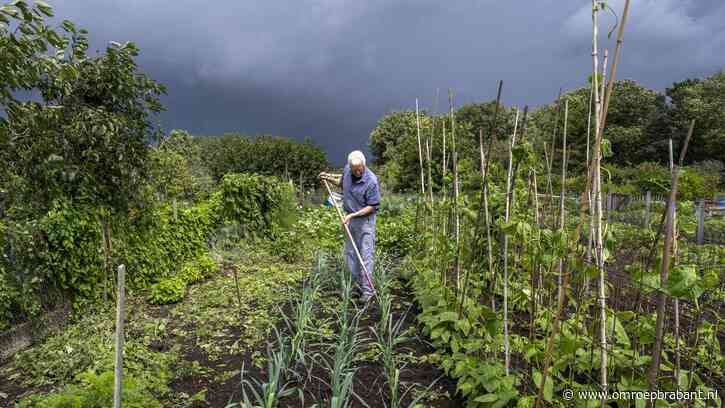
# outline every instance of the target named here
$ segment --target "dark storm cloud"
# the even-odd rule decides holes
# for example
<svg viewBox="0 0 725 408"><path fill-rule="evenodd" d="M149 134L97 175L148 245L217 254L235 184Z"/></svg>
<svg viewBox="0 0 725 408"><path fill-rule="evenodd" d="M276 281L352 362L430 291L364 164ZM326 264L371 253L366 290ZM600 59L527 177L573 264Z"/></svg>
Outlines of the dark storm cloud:
<svg viewBox="0 0 725 408"><path fill-rule="evenodd" d="M161 124L167 128L184 128L199 134L217 134L231 130L247 134L268 133L302 138L308 135L326 148L333 162L339 163L350 149L365 147L368 134L382 113L412 107L417 96L422 106L431 109L437 88L441 88L440 109L444 110L446 87L456 91L456 103L493 98L497 79L505 80L504 98L506 103L537 105L552 100L560 87L571 88L583 85L591 68L590 1L552 0L462 0L446 2L422 0L370 0L232 1L201 2L186 0L126 1L71 0L55 2L56 14L89 29L93 47L102 49L108 41L135 41L141 49L140 66L169 88ZM619 78L632 78L659 90L684 77L709 75L725 66L725 3L721 0L632 0ZM613 49L613 41L605 42L606 29L615 19L602 15L602 42ZM616 11L621 13L622 0L609 2Z"/></svg>

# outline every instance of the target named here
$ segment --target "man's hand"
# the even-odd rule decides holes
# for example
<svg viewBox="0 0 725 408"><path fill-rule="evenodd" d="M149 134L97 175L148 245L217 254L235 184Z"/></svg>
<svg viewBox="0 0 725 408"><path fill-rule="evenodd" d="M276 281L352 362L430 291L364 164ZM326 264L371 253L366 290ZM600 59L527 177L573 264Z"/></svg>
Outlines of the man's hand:
<svg viewBox="0 0 725 408"><path fill-rule="evenodd" d="M354 218L355 218L355 213L351 213L346 215L345 216L343 220L343 221L345 225L349 225L350 221Z"/></svg>
<svg viewBox="0 0 725 408"><path fill-rule="evenodd" d="M321 172L318 176L319 179L328 181L334 184L335 185L340 186L341 184L341 175L327 173L325 172Z"/></svg>

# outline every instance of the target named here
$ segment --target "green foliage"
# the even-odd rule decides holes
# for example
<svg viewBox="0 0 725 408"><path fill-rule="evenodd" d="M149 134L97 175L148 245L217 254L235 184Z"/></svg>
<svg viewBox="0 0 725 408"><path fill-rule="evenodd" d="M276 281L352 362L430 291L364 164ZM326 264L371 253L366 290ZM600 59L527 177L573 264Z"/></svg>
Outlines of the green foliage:
<svg viewBox="0 0 725 408"><path fill-rule="evenodd" d="M150 210L139 214L128 223L119 225L116 229L123 238L114 243L114 249L121 261L126 263L130 281L136 287L147 287L162 277L171 275L187 260L192 260L207 250L207 241L219 224L220 195L213 195L208 199L192 207L179 209L176 222L169 206ZM155 245L148 245L151 241Z"/></svg>
<svg viewBox="0 0 725 408"><path fill-rule="evenodd" d="M45 210L58 198L73 197L75 201L89 203L124 213L128 207L141 200L140 190L145 181L147 149L145 145L152 130L151 116L162 109L157 97L166 89L137 70L135 59L139 52L133 43L120 44L112 43L100 56L86 57L87 37L70 23L62 25L73 40L65 37L58 53L44 65L43 79L29 88L42 95L42 102L13 102L6 111L7 115L0 127L0 147L2 162L8 164L8 178L16 177L22 180L22 190L14 191L15 199L25 207ZM30 134L34 137L21 136Z"/></svg>
<svg viewBox="0 0 725 408"><path fill-rule="evenodd" d="M115 342L114 319L109 317L114 315L114 307L92 307L86 309L78 320L65 326L63 330L52 334L41 342L15 355L12 364L6 368L12 369L10 376L21 378L24 384L34 387L45 387L55 384L67 384L77 381L76 375L85 371L104 372L114 370L114 346ZM128 375L136 378L157 396L161 396L168 392L167 383L171 376L170 365L178 357L174 351L159 352L148 348L149 343L160 338L153 332L142 336L130 335L126 337L124 348L124 367ZM139 321L133 318L134 307L129 302L129 321L127 327L128 333L145 333L143 327L148 320Z"/></svg>
<svg viewBox="0 0 725 408"><path fill-rule="evenodd" d="M605 166L611 176L611 182L605 183L613 191L627 194L640 195L647 191L657 194L667 196L670 190L671 176L669 168L654 162L644 162L632 167ZM695 166L686 166L680 169L678 184L677 200L694 200L709 197L717 190L720 177L718 173L709 171L707 167Z"/></svg>
<svg viewBox="0 0 725 408"><path fill-rule="evenodd" d="M388 199L384 198L383 199L377 220L376 233L377 240L375 245L384 253L395 256L402 257L412 252L415 248L418 237L415 231L415 208L409 207L402 210L397 214L391 214L393 210L389 209Z"/></svg>
<svg viewBox="0 0 725 408"><path fill-rule="evenodd" d="M67 386L63 391L44 397L32 398L21 403L18 407L55 408L105 408L113 405L114 389L114 374L111 370L100 374L90 371L79 375L80 384ZM163 406L136 378L124 376L123 386L122 403L124 407L135 408L154 408Z"/></svg>
<svg viewBox="0 0 725 408"><path fill-rule="evenodd" d="M17 103L15 91L19 89L32 89L40 80L44 72L52 65L52 61L41 59L39 54L47 52L51 47L61 49L65 48L64 39L53 29L45 25L45 17L53 17L52 8L41 2L35 2L32 6L26 1L17 1L7 4L3 4L0 8L0 55L4 55L0 62L0 105L5 106Z"/></svg>
<svg viewBox="0 0 725 408"><path fill-rule="evenodd" d="M613 92L603 136L603 152L608 162L620 166L635 166L644 162L655 162L668 165L668 138L674 138L675 160L681 148L691 119L696 119L695 131L685 163L709 160L725 162L725 158L719 152L725 151L725 105L724 99L725 73L721 72L708 78L678 82L663 95L630 80L621 80L614 83ZM590 88L586 86L563 94L560 100L549 105L545 105L530 113L527 128L528 139L536 142L534 148L542 158L545 142L548 156L554 155L552 172L559 174L561 162L561 137L563 130L563 100L569 100L569 111L567 129L569 171L581 171L586 168L587 136L593 141L593 122L589 120L590 104ZM393 191L415 191L419 184L419 161L415 112L403 111L388 114L381 118L368 139L377 164L384 165L380 176ZM459 161L471 160L476 165L461 173L461 180L465 180L468 172L472 177L479 172L479 130L483 130L484 144L487 148L495 102L466 104L455 111L455 132ZM421 116L421 135L425 140L432 134L433 145L431 150L434 192L440 188L442 165L442 131L444 122L447 129L447 157L451 152L451 123L447 115L433 116L423 112ZM507 154L506 138L510 137L513 127L513 109L504 107L499 111L497 134L497 142L493 144L491 161L504 158ZM721 170L716 173L717 184L721 183ZM552 153L552 141L555 145Z"/></svg>
<svg viewBox="0 0 725 408"><path fill-rule="evenodd" d="M189 199L202 198L209 194L212 188L212 180L207 165L203 160L201 154L201 146L197 143L196 139L187 132L182 130L173 130L156 146L149 149L149 182L163 201L176 197Z"/></svg>
<svg viewBox="0 0 725 408"><path fill-rule="evenodd" d="M156 304L166 304L179 302L185 296L188 285L199 282L203 280L211 277L219 271L219 267L207 253L200 253L197 258L186 262L174 276L164 278L151 286L151 291L148 298L149 302Z"/></svg>
<svg viewBox="0 0 725 408"><path fill-rule="evenodd" d="M39 266L43 268L45 279L62 290L68 291L81 298L90 300L99 295L104 276L103 259L101 251L101 233L98 220L98 213L93 211L73 206L69 201L56 201L51 209L39 224L46 235L46 243L47 247L44 252L44 262Z"/></svg>
<svg viewBox="0 0 725 408"><path fill-rule="evenodd" d="M400 111L386 114L383 118L381 118L371 133L369 139L370 152L374 155L376 164L383 165L392 160L390 154L386 154L386 151L401 142L408 139L413 139L417 142L417 124L415 111ZM420 112L421 124L421 132L429 132L431 125L431 119L426 112Z"/></svg>
<svg viewBox="0 0 725 408"><path fill-rule="evenodd" d="M221 180L227 173L255 173L270 176L275 176L292 180L297 186L301 181L304 189L318 185L317 175L329 166L324 150L313 143L310 139L306 139L302 142L280 137L262 136L252 139L238 134L230 133L222 136L202 137L195 137L194 141L199 145L206 164L215 180Z"/></svg>
<svg viewBox="0 0 725 408"><path fill-rule="evenodd" d="M294 216L294 188L289 184L275 177L268 177L251 174L226 174L222 180L221 186L222 202L222 214L225 220L237 223L242 227L245 235L254 236L261 234L268 236L273 236L280 231L292 225Z"/></svg>
<svg viewBox="0 0 725 408"><path fill-rule="evenodd" d="M376 165L384 165L379 174L386 186L393 191L419 191L420 181L416 115L414 111L401 111L388 114L380 119L369 138L369 146L375 158ZM462 179L469 175L478 175L480 158L479 147L479 129L484 131L484 147L488 147L490 127L492 123L495 102L464 105L454 112L456 147L460 167L463 162L474 163L465 171L461 171ZM434 182L433 191L439 191L441 187L436 180L442 180L443 128L446 129L447 174L452 174L452 127L449 113L433 116L423 110L420 114L422 146L425 150L425 141L429 140L431 151L431 171ZM492 147L492 155L501 156L506 149L504 140L513 129L514 110L502 106L499 111L496 142ZM425 151L423 155L425 161Z"/></svg>
<svg viewBox="0 0 725 408"><path fill-rule="evenodd" d="M148 297L149 302L156 304L162 304L175 303L183 299L186 292L187 281L181 276L174 276L165 278L151 286L151 292L149 298Z"/></svg>
<svg viewBox="0 0 725 408"><path fill-rule="evenodd" d="M7 226L3 237L5 242L4 253L8 255L0 260L0 282L10 288L1 295L11 300L3 304L0 322L13 316L14 320L35 315L40 311L41 305L51 303L50 295L61 291L71 296L76 309L99 297L103 292L105 279L109 279L104 267L98 209L77 206L66 200L58 200L44 217L36 222L16 222ZM118 218L112 223L113 237L113 265L126 264L128 285L133 288L145 288L180 269L193 267L193 272L204 279L215 273L217 267L207 254L207 241L219 223L220 195L216 194L195 206L179 209L175 222L169 206L143 210L129 219ZM168 293L174 285L167 282L162 285L162 293Z"/></svg>
<svg viewBox="0 0 725 408"><path fill-rule="evenodd" d="M13 306L19 297L19 294L15 287L8 282L9 279L0 265L0 332L5 330L9 327L9 323L13 320L14 315Z"/></svg>
<svg viewBox="0 0 725 408"><path fill-rule="evenodd" d="M721 71L709 77L700 79L687 79L676 83L665 91L670 100L667 113L669 127L674 130L673 135L676 139L677 145L682 146L690 121L695 118L695 126L688 150L687 162L697 162L708 159L725 162L725 71Z"/></svg>

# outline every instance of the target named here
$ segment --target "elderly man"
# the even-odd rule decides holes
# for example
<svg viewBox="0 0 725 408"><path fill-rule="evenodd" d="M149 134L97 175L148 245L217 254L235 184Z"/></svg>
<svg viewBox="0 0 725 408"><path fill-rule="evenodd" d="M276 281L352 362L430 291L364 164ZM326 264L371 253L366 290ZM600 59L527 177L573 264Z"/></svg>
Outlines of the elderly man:
<svg viewBox="0 0 725 408"><path fill-rule="evenodd" d="M353 151L348 156L348 163L344 168L343 175L320 173L319 177L342 187L343 191L343 208L346 214L344 220L361 255L365 268L362 267L349 238L346 241L344 250L347 264L355 281L362 290L362 301L367 303L375 294L375 289L372 282L373 277L376 212L380 202L379 186L377 177L366 165L366 159L361 151Z"/></svg>

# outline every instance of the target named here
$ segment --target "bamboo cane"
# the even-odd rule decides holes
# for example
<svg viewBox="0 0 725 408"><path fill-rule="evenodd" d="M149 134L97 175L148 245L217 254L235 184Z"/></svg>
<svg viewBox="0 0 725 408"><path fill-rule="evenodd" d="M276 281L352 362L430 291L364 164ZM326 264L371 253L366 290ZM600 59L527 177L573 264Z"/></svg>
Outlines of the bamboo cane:
<svg viewBox="0 0 725 408"><path fill-rule="evenodd" d="M616 80L616 76L621 48L623 43L623 38L624 28L627 20L629 8L630 0L625 0L624 8L619 26L617 37L615 50L611 70L611 75L607 86L607 90L602 110L600 125L601 129L598 130L603 132L604 126L608 112L609 105L613 88L614 81Z"/></svg>
<svg viewBox="0 0 725 408"><path fill-rule="evenodd" d="M606 77L607 72L608 56L608 49L604 49L604 55L602 63L602 80L600 92L600 96L602 97L605 95ZM602 119L603 118L600 118L600 123ZM601 111L600 114L602 113ZM602 130L603 132L603 127Z"/></svg>
<svg viewBox="0 0 725 408"><path fill-rule="evenodd" d="M428 194L431 207L431 214L433 210L433 196L432 183L433 185L432 177L432 173L431 154L433 139L431 133L426 141L426 155L428 175Z"/></svg>
<svg viewBox="0 0 725 408"><path fill-rule="evenodd" d="M494 269L491 232L491 221L488 204L488 169L491 153L491 148L496 138L497 126L497 119L501 101L502 87L503 83L500 79L498 86L493 118L492 117L490 128L490 138L488 143L487 152L485 153L482 178L481 194L479 208L483 206L483 210L484 223L480 221L481 214L480 209L477 215L477 221L476 225L475 236L481 236L480 229L483 225L486 229L487 245L488 254L489 268L491 275L491 279L489 288L491 293L495 293L496 281L496 275ZM496 311L495 302L495 296L491 295L492 310Z"/></svg>
<svg viewBox="0 0 725 408"><path fill-rule="evenodd" d="M425 198L425 191L424 172L422 151L421 140L421 131L418 102L418 100L416 97L416 118L417 134L418 150L420 171L421 189L421 195Z"/></svg>
<svg viewBox="0 0 725 408"><path fill-rule="evenodd" d="M593 224L593 209L591 205L591 195L588 184L587 187L586 200L590 218L587 242L587 248L585 258L587 264L591 264L593 248L593 237L594 233ZM593 81L590 86L590 90L587 125L586 146L586 167L587 175L591 174L590 155L590 143L591 123L594 88ZM583 295L588 294L589 288L589 275L585 273Z"/></svg>
<svg viewBox="0 0 725 408"><path fill-rule="evenodd" d="M593 164L591 181L592 185L592 196L595 201L594 216L594 241L596 256L596 262L599 275L600 336L600 379L603 392L608 391L607 364L606 309L605 286L605 275L603 257L602 228L601 198L600 183L601 133L600 121L604 117L600 116L601 108L598 85L598 52L597 37L598 33L597 14L599 5L597 0L592 0L592 53L593 69L592 86L594 90L595 108L595 140L592 159ZM601 401L602 408L606 405L606 398L603 393Z"/></svg>
<svg viewBox="0 0 725 408"><path fill-rule="evenodd" d="M460 225L459 202L459 177L458 170L457 151L455 133L455 117L453 111L453 93L451 89L449 89L449 112L451 124L451 142L453 166L454 178L453 182L454 194L454 207L455 229L455 249L456 288L457 292L461 290L460 273Z"/></svg>
<svg viewBox="0 0 725 408"><path fill-rule="evenodd" d="M538 228L541 228L542 223L541 223L539 211L538 191L536 173L535 169L532 169L533 184L534 192L534 208L535 222ZM542 274L540 263L537 267L537 276L538 280L537 284L537 288L543 287L543 281ZM539 292L536 305L537 309L540 302L541 296Z"/></svg>
<svg viewBox="0 0 725 408"><path fill-rule="evenodd" d="M674 298L675 325L674 329L675 345L675 366L674 373L676 381L679 385L680 365L680 321L679 298ZM673 259L676 263L678 246L677 244L678 240L677 223L677 209L675 205L673 212L673 237L672 244ZM671 172L674 171L673 149L672 138L669 138L670 168Z"/></svg>
<svg viewBox="0 0 725 408"><path fill-rule="evenodd" d="M567 154L567 138L568 106L568 98L565 101L562 148L562 162L561 187L559 209L559 229L563 231L565 228L565 202L566 186ZM559 300L562 296L562 283L563 263L563 259L559 259L558 276L558 286L559 288L558 295Z"/></svg>
<svg viewBox="0 0 725 408"><path fill-rule="evenodd" d="M551 151L550 155L546 155L546 142L544 145L545 157L545 161L547 173L547 186L549 193L548 206L549 214L552 218L552 226L554 223L554 212L552 200L553 198L553 191L552 170L555 153L556 140L558 129L559 120L561 108L561 101L562 89L560 88L556 103L556 109L554 129L552 136L551 147Z"/></svg>
<svg viewBox="0 0 725 408"><path fill-rule="evenodd" d="M444 119L442 126L443 124L442 135L442 175L444 178L447 174L446 150L446 123ZM445 184L446 183L442 183L444 189Z"/></svg>
<svg viewBox="0 0 725 408"><path fill-rule="evenodd" d="M667 209L663 253L660 268L660 285L663 286L667 281L669 274L670 262L674 232L674 217L676 205L676 197L678 185L679 169L683 164L685 155L694 129L695 121L692 119L683 148L680 154L679 163L676 165L673 164L671 175L671 187L667 204ZM660 290L657 294L657 309L656 332L655 342L652 353L652 357L648 375L648 386L650 391L655 391L657 386L657 379L661 358L663 337L666 294ZM647 406L651 406L650 401Z"/></svg>
<svg viewBox="0 0 725 408"><path fill-rule="evenodd" d="M358 248L353 238L348 226L344 221L344 217L341 210L338 205L333 198L333 203L337 213L343 226L348 238L352 245L359 262L364 272L365 277L372 290L375 292L375 288L371 279L370 274L362 258ZM323 180L329 195L332 197L332 192L327 181L328 180Z"/></svg>
<svg viewBox="0 0 725 408"><path fill-rule="evenodd" d="M504 272L503 281L504 335L505 369L507 377L509 375L510 367L510 351L509 338L508 315L508 235L504 233ZM515 144L518 123L519 112L517 108L515 118L514 130L509 147L509 158L507 178L507 193L505 207L505 222L508 223L510 215L510 203L511 183L513 168L513 157L512 150Z"/></svg>

